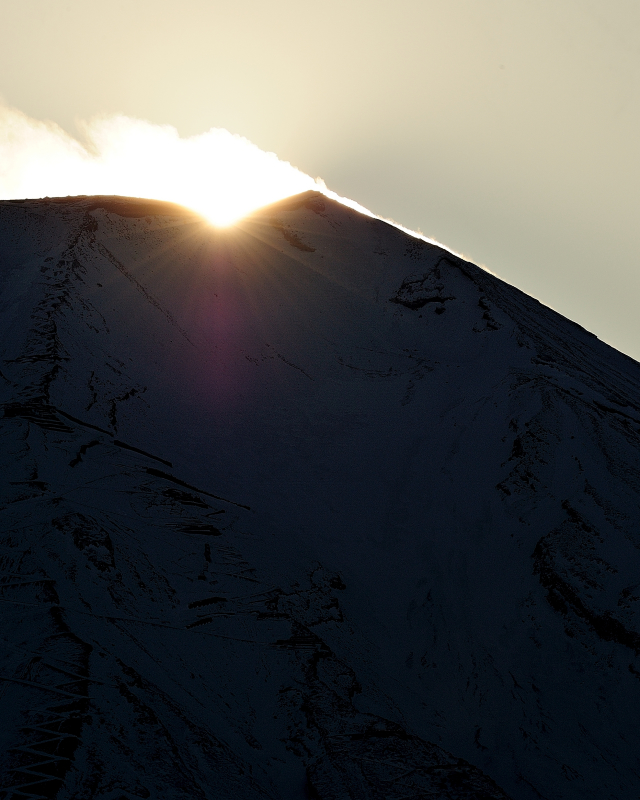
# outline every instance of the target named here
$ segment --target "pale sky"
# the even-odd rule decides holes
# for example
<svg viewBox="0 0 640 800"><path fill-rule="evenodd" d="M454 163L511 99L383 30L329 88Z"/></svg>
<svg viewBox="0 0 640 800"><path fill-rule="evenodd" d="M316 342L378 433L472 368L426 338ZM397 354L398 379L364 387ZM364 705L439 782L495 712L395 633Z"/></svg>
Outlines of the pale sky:
<svg viewBox="0 0 640 800"><path fill-rule="evenodd" d="M640 3L629 0L327 0L321 2L236 0L0 0L0 100L36 119L53 121L78 137L77 122L101 114L119 114L175 127L182 136L201 134L215 126L240 135L375 212L435 238L576 321L622 351L640 360L640 225L637 220L640 196Z"/></svg>

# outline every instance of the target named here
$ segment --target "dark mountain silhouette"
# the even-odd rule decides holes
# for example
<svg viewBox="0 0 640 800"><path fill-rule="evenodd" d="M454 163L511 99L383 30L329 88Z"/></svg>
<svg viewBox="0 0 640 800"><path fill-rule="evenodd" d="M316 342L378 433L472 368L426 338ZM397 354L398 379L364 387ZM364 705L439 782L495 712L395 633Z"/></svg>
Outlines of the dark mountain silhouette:
<svg viewBox="0 0 640 800"><path fill-rule="evenodd" d="M640 469L640 366L573 323L460 257L309 192L262 210L230 229L218 230L178 206L125 198L91 197L0 203L0 358L2 495L0 505L1 697L0 798L100 798L350 800L486 799L615 800L640 796Z"/></svg>

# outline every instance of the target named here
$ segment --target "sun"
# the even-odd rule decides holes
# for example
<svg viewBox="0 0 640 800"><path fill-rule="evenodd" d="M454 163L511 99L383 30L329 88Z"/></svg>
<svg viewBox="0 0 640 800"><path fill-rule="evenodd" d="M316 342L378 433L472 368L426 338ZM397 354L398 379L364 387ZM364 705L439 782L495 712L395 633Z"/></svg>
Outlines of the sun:
<svg viewBox="0 0 640 800"><path fill-rule="evenodd" d="M83 143L72 137L56 125L33 120L16 110L0 106L0 197L4 199L36 198L50 196L113 194L171 201L193 209L218 226L229 225L261 206L310 189L325 190L323 182L312 178L271 153L262 150L247 139L219 128L195 136L182 138L172 126L162 126L124 116L101 117L80 125Z"/></svg>
<svg viewBox="0 0 640 800"><path fill-rule="evenodd" d="M181 138L176 128L120 115L98 117L86 122L78 122L82 142L52 123L35 120L17 110L0 104L0 199L16 199L89 195L115 195L169 201L193 209L216 226L228 226L257 209L298 193L315 190L359 212L372 217L376 215L358 203L329 190L320 178L314 179L271 152L265 152L247 139L221 128L214 128L195 136ZM433 241L390 220L384 220L419 238Z"/></svg>

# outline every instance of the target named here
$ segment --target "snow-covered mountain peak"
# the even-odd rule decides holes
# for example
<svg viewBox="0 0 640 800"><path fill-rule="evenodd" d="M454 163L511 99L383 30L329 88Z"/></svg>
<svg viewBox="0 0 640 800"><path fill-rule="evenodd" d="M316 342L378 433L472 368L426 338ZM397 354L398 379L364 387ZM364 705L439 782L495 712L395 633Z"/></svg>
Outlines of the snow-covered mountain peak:
<svg viewBox="0 0 640 800"><path fill-rule="evenodd" d="M219 229L178 206L129 198L63 198L0 203L0 396L4 486L0 507L3 725L0 764L4 797L332 798L629 798L639 791L637 714L640 670L639 506L640 366L575 324L466 260L312 191L260 210L231 228Z"/></svg>

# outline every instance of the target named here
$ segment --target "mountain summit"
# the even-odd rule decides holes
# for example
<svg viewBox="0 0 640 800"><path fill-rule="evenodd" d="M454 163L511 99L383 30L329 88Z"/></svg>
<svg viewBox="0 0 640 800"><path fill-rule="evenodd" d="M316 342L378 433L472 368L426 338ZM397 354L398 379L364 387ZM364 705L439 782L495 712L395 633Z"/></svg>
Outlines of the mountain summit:
<svg viewBox="0 0 640 800"><path fill-rule="evenodd" d="M426 798L453 800L619 800L640 795L640 365L513 287L449 252L311 192L271 205L229 229L213 229L195 214L169 204L111 196L0 202L0 358L2 495L0 505L1 664L0 798L216 800L416 800Z"/></svg>

